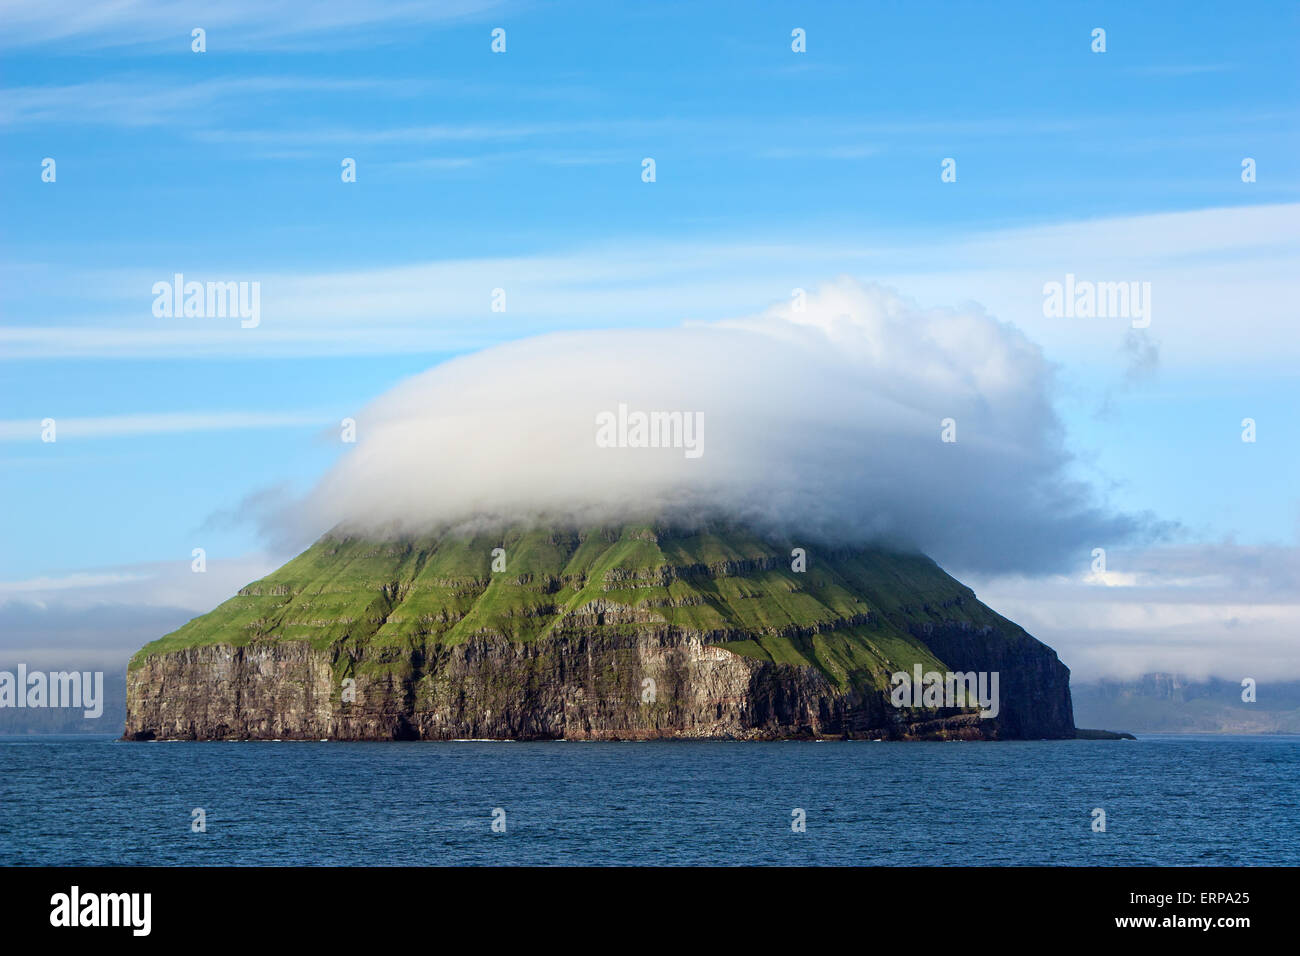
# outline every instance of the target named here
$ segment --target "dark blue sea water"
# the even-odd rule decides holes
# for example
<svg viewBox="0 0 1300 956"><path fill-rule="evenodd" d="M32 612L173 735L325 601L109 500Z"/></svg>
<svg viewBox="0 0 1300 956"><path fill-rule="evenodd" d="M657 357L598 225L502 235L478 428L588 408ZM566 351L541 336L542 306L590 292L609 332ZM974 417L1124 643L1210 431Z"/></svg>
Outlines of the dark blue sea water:
<svg viewBox="0 0 1300 956"><path fill-rule="evenodd" d="M856 742L792 743L121 743L102 737L0 738L0 864L355 864L812 864L1300 865L1300 737L1150 736L1135 742L882 743ZM1107 833L1091 832L1092 809L1107 811ZM194 808L206 810L207 833L190 830ZM491 832L493 808L505 810L506 833ZM806 833L791 831L794 808L806 811Z"/></svg>

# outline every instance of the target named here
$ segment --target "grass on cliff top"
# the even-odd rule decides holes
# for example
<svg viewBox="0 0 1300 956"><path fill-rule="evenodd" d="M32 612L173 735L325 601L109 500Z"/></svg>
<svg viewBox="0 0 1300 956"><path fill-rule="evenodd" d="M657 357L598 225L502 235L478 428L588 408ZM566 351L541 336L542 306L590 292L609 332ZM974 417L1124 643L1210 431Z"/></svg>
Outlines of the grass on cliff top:
<svg viewBox="0 0 1300 956"><path fill-rule="evenodd" d="M377 541L327 536L293 560L216 608L142 648L130 662L134 669L148 656L209 644L245 645L257 641L305 641L320 649L365 647L372 664L400 666L413 649L489 635L527 642L587 627L638 629L666 627L708 633L730 651L754 658L817 667L840 683L883 668L908 669L914 663L942 666L926 647L907 632L907 625L959 621L1016 629L974 599L974 594L923 556L876 550L833 552L808 548L808 571L797 574L790 569L790 548L735 529L669 534L641 525L571 532L531 529L500 534ZM506 549L506 571L492 572L492 551Z"/></svg>

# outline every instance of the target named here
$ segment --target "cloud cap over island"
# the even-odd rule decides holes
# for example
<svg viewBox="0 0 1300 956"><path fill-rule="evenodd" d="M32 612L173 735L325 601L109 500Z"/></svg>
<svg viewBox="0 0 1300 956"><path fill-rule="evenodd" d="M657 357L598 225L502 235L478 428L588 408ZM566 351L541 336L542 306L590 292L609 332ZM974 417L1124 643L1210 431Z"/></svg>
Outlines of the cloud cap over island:
<svg viewBox="0 0 1300 956"><path fill-rule="evenodd" d="M408 532L480 518L591 523L657 519L728 518L796 539L842 543L879 541L917 548L954 567L992 572L1045 570L1085 559L1090 549L1149 534L1150 519L1110 512L1090 487L1072 478L1062 428L1052 404L1053 373L1041 350L1016 329L975 308L923 309L883 287L843 279L750 317L667 329L566 332L520 340L447 362L398 385L357 415L357 442L287 519L317 530L338 525L361 533ZM693 447L628 447L626 420L637 413L676 413L699 430ZM610 420L621 421L621 447L609 447Z"/></svg>

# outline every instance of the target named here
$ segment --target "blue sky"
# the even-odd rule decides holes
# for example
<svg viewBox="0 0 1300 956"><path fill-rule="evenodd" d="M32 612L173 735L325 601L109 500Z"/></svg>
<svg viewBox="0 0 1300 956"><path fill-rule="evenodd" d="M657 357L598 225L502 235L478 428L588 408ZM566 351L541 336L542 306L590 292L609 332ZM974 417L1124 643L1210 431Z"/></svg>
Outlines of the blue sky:
<svg viewBox="0 0 1300 956"><path fill-rule="evenodd" d="M854 3L492 3L281 6L238 2L211 8L137 2L96 17L76 3L0 13L0 170L5 186L0 278L0 579L18 594L76 590L76 574L188 564L194 546L243 573L279 560L251 523L229 520L249 495L306 491L342 452L337 422L405 377L469 350L553 329L658 326L747 315L842 274L888 284L928 307L976 301L1038 342L1061 372L1058 405L1079 470L1113 506L1181 523L1181 545L1295 548L1300 534L1296 308L1300 170L1295 5ZM1042 284L1068 273L1154 283L1154 320L1138 343L1150 357L1135 363L1124 321L1066 322L1041 315ZM250 330L227 318L154 318L150 286L174 275L262 283L262 324ZM69 424L55 444L40 442L40 419ZM488 310L494 287L509 291L507 314ZM190 28L207 29L207 52L190 52ZM1240 442L1240 420L1258 421L1259 442ZM943 158L957 159L957 183L939 181ZM490 52L492 28L507 30L507 53ZM357 160L357 183L340 182L342 158ZM807 53L791 52L792 28L807 30ZM41 182L42 158L57 160L57 182ZM1257 161L1258 181L1241 182L1242 158ZM657 181L641 182L642 158L655 158ZM1106 29L1106 53L1091 52L1093 28ZM219 599L206 591L182 605L194 611Z"/></svg>

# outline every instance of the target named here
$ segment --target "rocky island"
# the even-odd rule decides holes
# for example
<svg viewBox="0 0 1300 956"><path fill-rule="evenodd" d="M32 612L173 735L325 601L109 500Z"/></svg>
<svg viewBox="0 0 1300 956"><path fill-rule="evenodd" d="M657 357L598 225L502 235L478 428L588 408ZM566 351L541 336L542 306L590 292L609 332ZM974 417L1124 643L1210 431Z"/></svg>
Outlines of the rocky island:
<svg viewBox="0 0 1300 956"><path fill-rule="evenodd" d="M326 739L357 740L718 738L1011 739L1075 737L1067 668L1054 651L978 601L975 594L923 555L880 548L805 547L729 526L678 530L643 524L570 530L524 527L496 533L445 532L380 540L333 531L282 568L137 653L128 667L126 740ZM921 706L892 694L894 675L914 673L996 672L999 698L996 716L982 716L978 706Z"/></svg>

